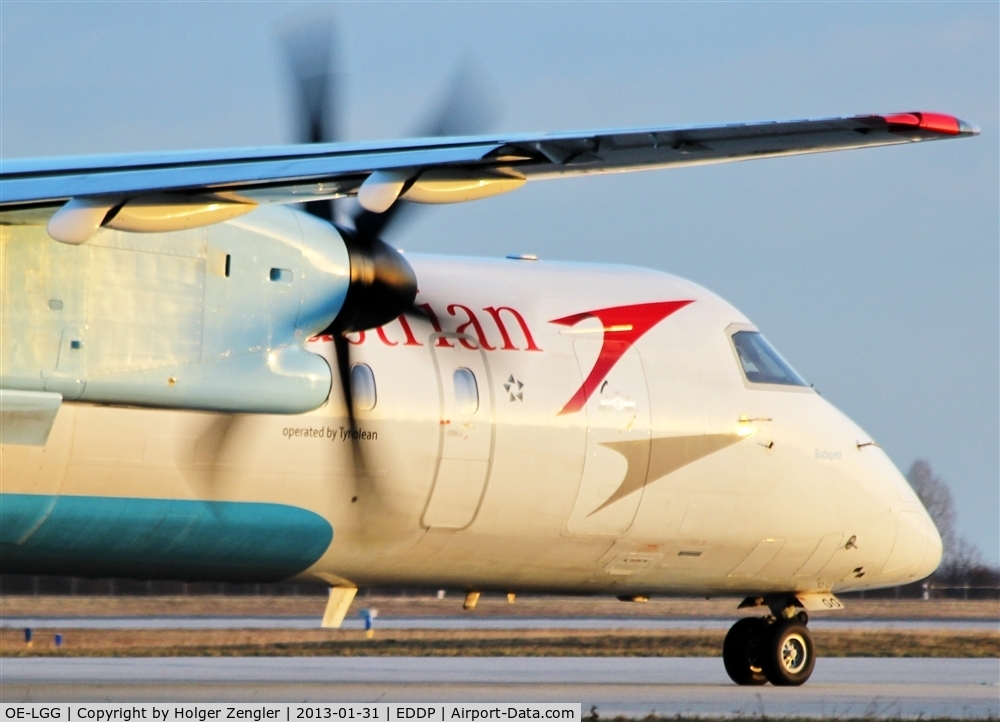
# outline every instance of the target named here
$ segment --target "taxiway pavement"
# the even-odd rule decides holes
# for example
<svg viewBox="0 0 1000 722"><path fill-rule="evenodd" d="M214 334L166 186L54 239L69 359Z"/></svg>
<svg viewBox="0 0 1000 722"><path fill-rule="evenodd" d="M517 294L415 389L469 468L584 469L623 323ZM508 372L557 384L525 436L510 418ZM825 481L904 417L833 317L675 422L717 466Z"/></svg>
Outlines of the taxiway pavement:
<svg viewBox="0 0 1000 722"><path fill-rule="evenodd" d="M857 658L819 659L812 679L800 688L738 687L729 682L719 658L175 658L0 658L0 696L5 701L234 701L581 702L585 712L594 706L601 717L620 715L639 718L653 712L664 715L876 717L896 718L921 717L1000 718L1000 659L923 659Z"/></svg>

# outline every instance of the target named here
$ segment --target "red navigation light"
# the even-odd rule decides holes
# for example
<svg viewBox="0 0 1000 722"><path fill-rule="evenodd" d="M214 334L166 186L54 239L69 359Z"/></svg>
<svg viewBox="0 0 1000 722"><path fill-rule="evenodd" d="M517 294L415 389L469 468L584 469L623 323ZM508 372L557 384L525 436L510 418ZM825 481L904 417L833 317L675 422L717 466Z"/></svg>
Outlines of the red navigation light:
<svg viewBox="0 0 1000 722"><path fill-rule="evenodd" d="M957 135L961 132L960 121L952 116L938 113L913 112L881 116L891 126L916 127L925 130L950 135Z"/></svg>

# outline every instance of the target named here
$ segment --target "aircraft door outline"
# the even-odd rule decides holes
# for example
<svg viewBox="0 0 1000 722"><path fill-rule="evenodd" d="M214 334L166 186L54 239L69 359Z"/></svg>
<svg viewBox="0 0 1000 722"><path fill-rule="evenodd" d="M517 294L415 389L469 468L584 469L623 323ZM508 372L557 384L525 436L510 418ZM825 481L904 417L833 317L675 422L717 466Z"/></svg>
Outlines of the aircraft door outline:
<svg viewBox="0 0 1000 722"><path fill-rule="evenodd" d="M467 527L474 521L486 492L495 449L495 402L491 376L487 357L474 338L464 334L446 332L432 334L428 342L438 380L440 429L435 478L421 521L423 527L455 530ZM471 404L469 394L475 389L475 409ZM450 342L447 346L439 344L442 338Z"/></svg>
<svg viewBox="0 0 1000 722"><path fill-rule="evenodd" d="M587 416L587 436L584 466L575 503L566 524L566 529L571 535L612 536L626 532L632 526L640 504L648 470L651 444L651 406L643 363L637 349L630 347L622 354L619 361L600 383L582 410ZM573 349L583 372L592 367L601 345L598 340L576 339Z"/></svg>

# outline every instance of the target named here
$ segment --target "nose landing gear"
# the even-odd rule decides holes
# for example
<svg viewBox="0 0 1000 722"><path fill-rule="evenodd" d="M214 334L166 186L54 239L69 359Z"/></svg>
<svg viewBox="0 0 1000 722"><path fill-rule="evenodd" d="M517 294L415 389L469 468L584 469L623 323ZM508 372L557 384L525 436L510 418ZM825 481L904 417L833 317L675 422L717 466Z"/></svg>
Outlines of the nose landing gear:
<svg viewBox="0 0 1000 722"><path fill-rule="evenodd" d="M788 618L778 619L770 617L740 619L730 630L725 639L723 650L723 659L726 670L732 680L739 685L761 685L768 682L776 686L795 686L803 684L811 675L815 662L815 652L811 635L806 627L807 618L804 612Z"/></svg>
<svg viewBox="0 0 1000 722"><path fill-rule="evenodd" d="M815 653L811 636L805 624L795 618L777 622L771 626L769 638L764 647L762 663L765 676L774 686L797 686L803 684L811 675L815 662Z"/></svg>
<svg viewBox="0 0 1000 722"><path fill-rule="evenodd" d="M738 621L727 634L724 642L723 653L724 666L731 679L738 685L762 685L768 682L763 670L763 657L761 648L766 639L768 625L765 618L745 618Z"/></svg>

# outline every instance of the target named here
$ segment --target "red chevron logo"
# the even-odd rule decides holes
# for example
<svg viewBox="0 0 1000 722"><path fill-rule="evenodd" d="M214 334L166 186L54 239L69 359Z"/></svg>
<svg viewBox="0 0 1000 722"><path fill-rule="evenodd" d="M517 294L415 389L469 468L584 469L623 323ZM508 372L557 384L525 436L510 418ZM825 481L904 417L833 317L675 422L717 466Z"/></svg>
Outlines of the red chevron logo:
<svg viewBox="0 0 1000 722"><path fill-rule="evenodd" d="M694 300L681 300L621 306L585 312L553 320L549 323L571 327L586 319L595 318L603 325L603 344L596 363L582 385L557 415L563 415L581 410L606 376L633 344L658 323L690 303Z"/></svg>

